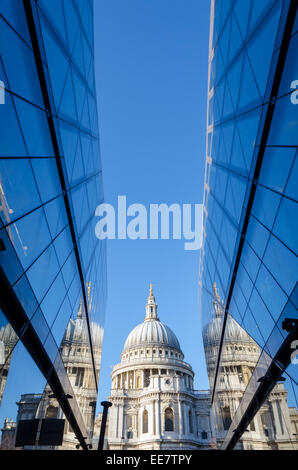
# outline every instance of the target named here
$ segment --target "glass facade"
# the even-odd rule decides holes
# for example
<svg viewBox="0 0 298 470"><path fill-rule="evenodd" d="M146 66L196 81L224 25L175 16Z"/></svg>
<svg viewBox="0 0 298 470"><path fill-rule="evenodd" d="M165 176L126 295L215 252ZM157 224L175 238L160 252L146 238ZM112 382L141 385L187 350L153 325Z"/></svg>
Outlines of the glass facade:
<svg viewBox="0 0 298 470"><path fill-rule="evenodd" d="M297 58L298 36L297 3L286 0L246 0L213 0L211 7L206 159L204 201L203 247L201 251L199 273L204 339L216 430L222 449L232 448L242 440L253 442L253 427L256 420L270 448L284 448L276 441L283 442L285 448L297 448L297 434L287 414L293 414L298 407L298 367L293 360L298 323L297 252L298 215L297 208L298 190L297 181L298 107L293 99L293 81L298 79L298 63ZM272 405L272 396L280 391L279 404L285 398L289 407L287 411L277 403ZM232 404L227 397L232 390L239 394ZM236 374L240 384L237 389L229 374ZM265 411L265 397L269 406Z"/></svg>
<svg viewBox="0 0 298 470"><path fill-rule="evenodd" d="M0 105L0 258L1 262L0 345L0 422L2 427L5 417L23 419L54 417L66 419L64 433L71 445L75 442L85 449L91 443L98 382L106 298L106 245L95 237L95 209L103 200L103 192L94 68L93 17L93 0L0 0L0 78L2 85L0 90L4 103Z"/></svg>

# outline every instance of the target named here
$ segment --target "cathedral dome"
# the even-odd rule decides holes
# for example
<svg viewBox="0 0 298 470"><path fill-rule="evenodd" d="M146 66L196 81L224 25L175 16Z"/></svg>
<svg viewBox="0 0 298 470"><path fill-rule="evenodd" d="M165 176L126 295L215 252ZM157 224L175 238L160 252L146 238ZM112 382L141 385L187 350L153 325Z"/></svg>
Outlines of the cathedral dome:
<svg viewBox="0 0 298 470"><path fill-rule="evenodd" d="M175 349L181 352L181 348L178 339L171 329L160 321L157 315L157 305L156 305L151 286L150 289L150 293L146 307L146 315L144 322L135 327L128 336L125 343L123 352L136 347L159 346L164 346Z"/></svg>
<svg viewBox="0 0 298 470"><path fill-rule="evenodd" d="M151 345L161 345L173 348L181 352L180 344L176 336L170 328L158 320L151 320L146 320L133 329L127 338L124 347L124 351L127 351L129 349L141 346L145 347Z"/></svg>

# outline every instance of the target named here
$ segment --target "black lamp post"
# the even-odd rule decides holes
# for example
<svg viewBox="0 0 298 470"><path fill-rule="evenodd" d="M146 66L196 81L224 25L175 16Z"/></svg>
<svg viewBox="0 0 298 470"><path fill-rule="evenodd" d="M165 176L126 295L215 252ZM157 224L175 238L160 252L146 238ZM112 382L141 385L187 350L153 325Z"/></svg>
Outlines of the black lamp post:
<svg viewBox="0 0 298 470"><path fill-rule="evenodd" d="M106 425L107 418L109 406L110 408L112 405L112 403L107 401L102 401L101 404L103 407L102 421L101 424L100 434L98 446L98 450L103 450L104 445L104 441Z"/></svg>

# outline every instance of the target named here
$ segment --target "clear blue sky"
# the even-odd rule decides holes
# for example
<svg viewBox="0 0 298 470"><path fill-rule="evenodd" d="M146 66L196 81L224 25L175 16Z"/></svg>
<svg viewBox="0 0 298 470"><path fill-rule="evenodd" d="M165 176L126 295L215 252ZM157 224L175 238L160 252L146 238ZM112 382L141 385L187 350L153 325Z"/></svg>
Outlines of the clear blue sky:
<svg viewBox="0 0 298 470"><path fill-rule="evenodd" d="M209 0L95 0L95 31L97 87L105 193L105 201L116 205L117 195L126 195L128 204L138 202L147 206L151 203L202 203L205 156L208 45L209 41ZM159 316L177 335L185 355L185 359L191 363L196 374L195 388L208 388L208 383L201 335L200 314L198 307L198 251L184 251L183 241L151 240L108 240L108 298L99 392L99 400L106 399L109 393L111 367L119 362L126 335L138 324L143 321L150 282L152 282L159 309Z"/></svg>

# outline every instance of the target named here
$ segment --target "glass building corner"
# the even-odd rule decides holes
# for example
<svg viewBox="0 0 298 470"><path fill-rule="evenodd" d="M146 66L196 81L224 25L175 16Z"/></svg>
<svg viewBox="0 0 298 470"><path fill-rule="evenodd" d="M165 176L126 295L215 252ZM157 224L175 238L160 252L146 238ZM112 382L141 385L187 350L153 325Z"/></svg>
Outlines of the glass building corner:
<svg viewBox="0 0 298 470"><path fill-rule="evenodd" d="M0 6L0 260L0 417L4 446L12 446L16 429L30 425L31 438L19 445L24 448L50 448L47 439L50 434L49 421L62 427L62 448L89 448L92 440L97 395L106 300L106 245L96 238L94 215L97 205L103 201L103 191L94 67L93 0L74 0L55 2L55 7L46 0L2 0ZM52 442L52 448L61 448L57 443Z"/></svg>
<svg viewBox="0 0 298 470"><path fill-rule="evenodd" d="M297 180L298 108L294 98L293 81L298 78L297 44L297 4L293 1L213 0L211 4L206 155L204 202L203 246L201 251L199 271L201 308L203 320L203 335L212 400L218 449L298 449L297 435L298 399L298 371L295 352L298 336L297 291L297 244L298 220L297 205L298 193Z"/></svg>

